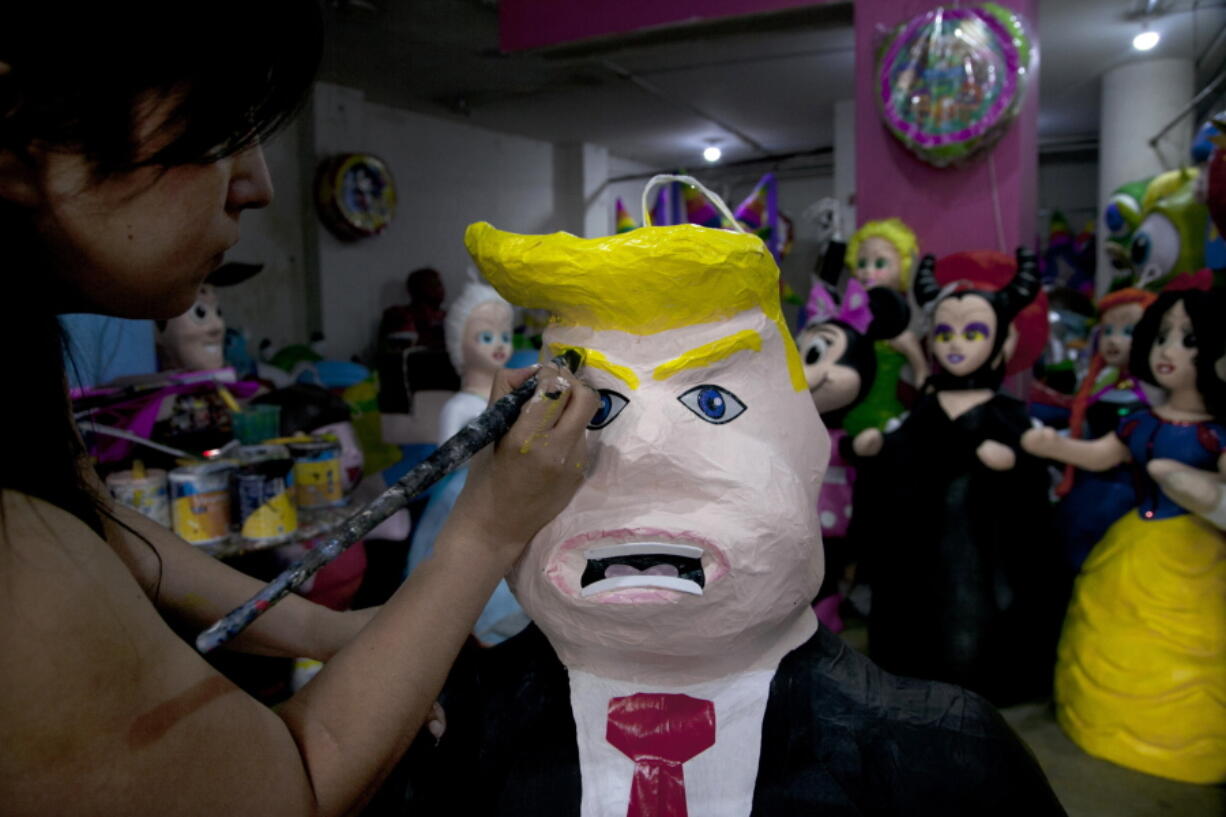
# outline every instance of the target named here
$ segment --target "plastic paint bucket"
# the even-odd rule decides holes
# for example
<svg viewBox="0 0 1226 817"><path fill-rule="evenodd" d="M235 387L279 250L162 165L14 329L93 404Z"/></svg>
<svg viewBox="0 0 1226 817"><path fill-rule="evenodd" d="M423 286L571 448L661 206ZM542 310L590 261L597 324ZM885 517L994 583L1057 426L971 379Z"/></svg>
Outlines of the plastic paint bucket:
<svg viewBox="0 0 1226 817"><path fill-rule="evenodd" d="M225 541L230 536L231 512L231 480L235 467L228 462L214 462L178 468L170 472L169 476L174 532L193 545L209 545Z"/></svg>
<svg viewBox="0 0 1226 817"><path fill-rule="evenodd" d="M169 528L171 521L167 474L164 470L152 469L145 472L143 476L135 476L131 470L120 471L110 474L105 481L109 491L116 501Z"/></svg>
<svg viewBox="0 0 1226 817"><path fill-rule="evenodd" d="M340 455L342 450L338 441L314 438L308 441L286 443L294 464L294 480L299 509L314 509L339 506L346 503Z"/></svg>
<svg viewBox="0 0 1226 817"><path fill-rule="evenodd" d="M231 410L230 415L234 435L243 444L257 444L278 436L280 420L280 406L256 404L237 412Z"/></svg>
<svg viewBox="0 0 1226 817"><path fill-rule="evenodd" d="M293 494L294 486L293 463L287 448L281 445L241 446L237 452L238 467L234 482L235 503L240 534L244 541L257 545L280 544L291 540L298 529L297 505Z"/></svg>

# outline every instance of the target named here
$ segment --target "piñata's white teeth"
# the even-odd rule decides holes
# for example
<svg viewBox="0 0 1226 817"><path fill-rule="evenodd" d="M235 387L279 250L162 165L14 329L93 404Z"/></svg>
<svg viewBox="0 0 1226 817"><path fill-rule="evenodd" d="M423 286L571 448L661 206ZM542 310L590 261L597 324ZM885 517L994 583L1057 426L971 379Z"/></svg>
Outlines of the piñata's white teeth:
<svg viewBox="0 0 1226 817"><path fill-rule="evenodd" d="M603 579L583 587L581 591L581 596L586 597L609 591L632 588L662 588L699 596L703 595L703 589L697 583L690 580L673 577L650 575L629 575Z"/></svg>
<svg viewBox="0 0 1226 817"><path fill-rule="evenodd" d="M681 557L701 560L704 554L703 549L697 546L671 543L637 542L622 544L601 546L587 550L584 555L587 560L596 560L639 555L656 555Z"/></svg>

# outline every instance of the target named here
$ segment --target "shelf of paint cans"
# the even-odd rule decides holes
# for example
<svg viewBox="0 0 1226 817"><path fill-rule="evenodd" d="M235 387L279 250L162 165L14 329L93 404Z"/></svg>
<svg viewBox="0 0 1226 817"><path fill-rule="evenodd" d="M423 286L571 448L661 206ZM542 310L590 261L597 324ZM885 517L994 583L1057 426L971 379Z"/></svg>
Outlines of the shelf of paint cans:
<svg viewBox="0 0 1226 817"><path fill-rule="evenodd" d="M264 444L238 447L230 457L176 468L168 472L135 468L108 476L107 485L115 499L172 529L188 542L216 556L226 556L324 536L345 520L347 503L342 475L339 442L326 437L298 437L272 440Z"/></svg>
<svg viewBox="0 0 1226 817"><path fill-rule="evenodd" d="M344 507L314 510L300 510L298 514L298 528L288 540L269 543L254 542L237 534L220 543L201 548L218 559L225 559L257 551L281 547L296 543L310 543L334 532L349 516L351 510L348 506Z"/></svg>

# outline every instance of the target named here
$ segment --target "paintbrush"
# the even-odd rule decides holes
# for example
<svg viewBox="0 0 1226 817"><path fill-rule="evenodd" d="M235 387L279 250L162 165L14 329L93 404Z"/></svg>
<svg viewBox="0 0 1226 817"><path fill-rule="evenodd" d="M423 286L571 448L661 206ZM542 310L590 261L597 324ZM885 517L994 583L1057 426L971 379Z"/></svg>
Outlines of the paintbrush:
<svg viewBox="0 0 1226 817"><path fill-rule="evenodd" d="M339 529L307 553L302 560L288 568L250 599L227 614L197 636L196 647L199 652L208 653L237 636L259 616L308 579L316 572L429 487L459 468L484 447L500 439L517 419L522 407L533 395L538 385L536 374L514 390L500 398L373 501L346 519ZM550 362L576 373L582 361L578 351L568 350Z"/></svg>
<svg viewBox="0 0 1226 817"><path fill-rule="evenodd" d="M228 388L218 379L214 378L212 382L224 404L231 412L242 413L242 408Z"/></svg>

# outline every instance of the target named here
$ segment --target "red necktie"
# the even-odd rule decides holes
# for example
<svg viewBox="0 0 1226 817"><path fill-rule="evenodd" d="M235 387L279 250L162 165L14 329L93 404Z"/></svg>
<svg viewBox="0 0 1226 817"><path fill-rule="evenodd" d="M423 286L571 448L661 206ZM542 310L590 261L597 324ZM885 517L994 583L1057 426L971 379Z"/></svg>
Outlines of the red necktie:
<svg viewBox="0 0 1226 817"><path fill-rule="evenodd" d="M635 766L627 817L687 817L683 764L711 746L715 740L715 714L713 702L679 694L640 693L610 700L606 738L608 742L634 761Z"/></svg>

